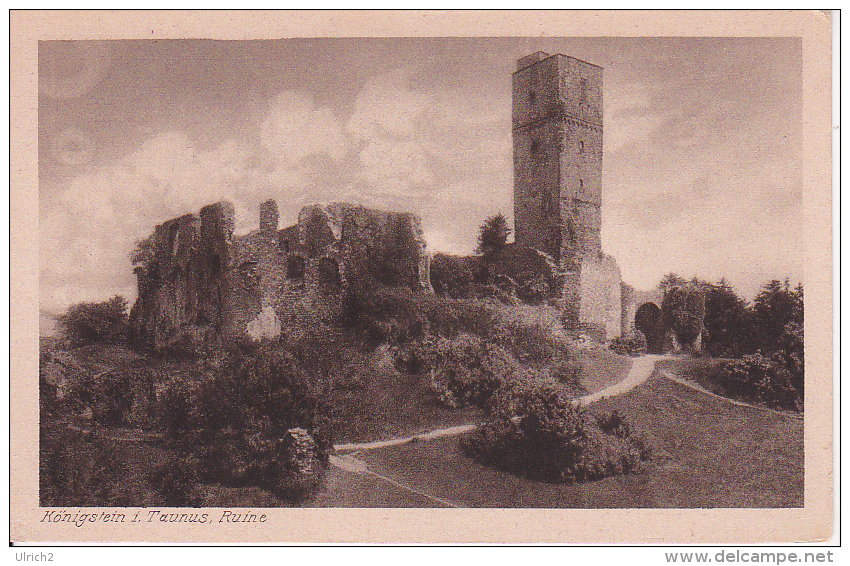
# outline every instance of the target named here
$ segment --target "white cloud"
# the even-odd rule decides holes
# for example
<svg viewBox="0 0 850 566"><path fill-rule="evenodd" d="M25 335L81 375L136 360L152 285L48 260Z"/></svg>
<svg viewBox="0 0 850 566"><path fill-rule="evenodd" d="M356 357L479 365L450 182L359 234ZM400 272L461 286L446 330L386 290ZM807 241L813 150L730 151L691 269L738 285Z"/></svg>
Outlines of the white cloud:
<svg viewBox="0 0 850 566"><path fill-rule="evenodd" d="M652 108L652 93L650 88L643 83L633 82L611 89L617 96L606 96L604 109L605 125L603 142L605 154L609 156L617 152L627 145L638 144L648 141L650 137L666 119L665 113Z"/></svg>
<svg viewBox="0 0 850 566"><path fill-rule="evenodd" d="M292 91L281 92L271 103L267 113L260 126L260 138L262 143L273 155L276 160L282 163L296 163L303 158L314 155L326 155L338 161L344 158L348 150L348 143L340 121L329 107L316 107L312 99L302 94Z"/></svg>
<svg viewBox="0 0 850 566"><path fill-rule="evenodd" d="M399 196L410 194L416 189L433 184L434 176L428 166L426 154L418 143L406 141L396 141L377 138L369 141L360 153L359 157L360 167L357 176L379 193L390 193Z"/></svg>
<svg viewBox="0 0 850 566"><path fill-rule="evenodd" d="M395 137L408 137L415 131L417 120L431 103L431 97L426 93L410 89L411 70L407 68L400 68L387 73L370 78L356 98L354 111L347 125L347 130L356 140L367 140L378 136L389 135Z"/></svg>

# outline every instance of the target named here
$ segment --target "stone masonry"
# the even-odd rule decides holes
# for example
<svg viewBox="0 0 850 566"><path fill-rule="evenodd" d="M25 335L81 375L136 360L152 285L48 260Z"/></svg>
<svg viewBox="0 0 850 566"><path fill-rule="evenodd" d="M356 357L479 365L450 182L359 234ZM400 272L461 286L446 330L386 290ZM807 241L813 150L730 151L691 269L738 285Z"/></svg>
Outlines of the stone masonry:
<svg viewBox="0 0 850 566"><path fill-rule="evenodd" d="M419 219L415 215L372 210L341 203L306 206L300 211L296 225L279 230L277 204L272 199L260 205L260 228L242 236L234 236L234 208L230 203L222 202L204 207L198 215L188 214L159 225L149 239L149 254L135 270L138 282L138 298L129 316L134 340L158 351L170 348L195 350L228 336L274 337L287 328L297 329L317 320L338 321L342 314L344 296L358 285L386 284L430 291L429 261Z"/></svg>
<svg viewBox="0 0 850 566"><path fill-rule="evenodd" d="M517 245L541 250L557 260L563 272L564 323L570 330L587 332L602 340L620 336L622 329L622 316L619 267L612 257L603 254L601 244L601 217L603 136L602 68L571 57L537 52L519 60L513 76L513 107L514 189L515 239Z"/></svg>

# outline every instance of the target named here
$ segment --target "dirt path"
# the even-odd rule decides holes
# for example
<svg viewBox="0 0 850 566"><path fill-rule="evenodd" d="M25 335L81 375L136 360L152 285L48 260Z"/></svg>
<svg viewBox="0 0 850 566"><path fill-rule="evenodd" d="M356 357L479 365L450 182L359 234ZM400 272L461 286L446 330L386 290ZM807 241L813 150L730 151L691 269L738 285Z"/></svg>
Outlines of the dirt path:
<svg viewBox="0 0 850 566"><path fill-rule="evenodd" d="M347 443L334 445L334 450L339 454L330 456L330 465L350 473L374 476L399 488L427 498L440 505L448 507L459 507L456 504L401 483L393 479L370 470L367 463L356 456L362 451L396 446L412 442L425 441L438 438L459 435L477 429L476 423L439 429L423 434L367 443ZM579 405L585 406L602 399L619 395L627 392L644 382L651 376L655 368L656 361L665 357L656 355L648 355L635 359L625 379L621 382L605 388L595 393L578 398Z"/></svg>
<svg viewBox="0 0 850 566"><path fill-rule="evenodd" d="M604 398L620 395L627 392L642 383L652 375L657 361L666 357L659 355L647 355L635 359L625 379L619 383L605 388L595 393L578 398L579 405L585 406ZM456 436L473 430L478 426L474 423L435 430L427 433L386 440L363 443L347 443L333 445L336 452L359 451L390 447L417 441L424 441L449 436Z"/></svg>
<svg viewBox="0 0 850 566"><path fill-rule="evenodd" d="M612 385L592 394L581 397L578 400L580 405L585 406L604 398L611 397L623 394L629 391L642 383L652 375L657 361L668 358L668 356L651 354L635 358L629 371L625 379L619 383Z"/></svg>

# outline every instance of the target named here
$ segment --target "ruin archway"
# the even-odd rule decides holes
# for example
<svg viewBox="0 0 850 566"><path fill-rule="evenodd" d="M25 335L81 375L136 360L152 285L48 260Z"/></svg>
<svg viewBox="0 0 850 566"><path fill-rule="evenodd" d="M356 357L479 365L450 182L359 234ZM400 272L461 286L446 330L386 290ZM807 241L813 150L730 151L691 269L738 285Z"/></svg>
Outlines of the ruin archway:
<svg viewBox="0 0 850 566"><path fill-rule="evenodd" d="M659 354L662 353L663 343L663 336L662 313L660 307L650 301L641 305L637 310L635 316L635 328L643 333L646 339L647 345L647 353Z"/></svg>

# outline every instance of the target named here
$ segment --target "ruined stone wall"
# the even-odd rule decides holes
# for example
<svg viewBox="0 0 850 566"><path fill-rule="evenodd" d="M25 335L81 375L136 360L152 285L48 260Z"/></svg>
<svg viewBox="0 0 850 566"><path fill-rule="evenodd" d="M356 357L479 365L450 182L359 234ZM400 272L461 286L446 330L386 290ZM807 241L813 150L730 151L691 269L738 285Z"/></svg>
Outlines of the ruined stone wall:
<svg viewBox="0 0 850 566"><path fill-rule="evenodd" d="M622 299L621 276L618 265L612 257L603 255L595 255L583 259L578 269L565 272L562 295L563 303L563 319L565 329L575 332L584 332L603 342L622 335Z"/></svg>
<svg viewBox="0 0 850 566"><path fill-rule="evenodd" d="M635 318L638 308L645 304L650 303L655 304L660 310L663 300L663 292L658 288L647 291L638 290L631 286L624 283L622 286L622 323L623 334L627 334L635 330Z"/></svg>
<svg viewBox="0 0 850 566"><path fill-rule="evenodd" d="M188 214L158 225L149 240L149 253L143 263L136 268L138 287L138 298L131 311L130 322L133 340L140 344L159 350L181 340L204 341L207 333L217 331L227 324L228 314L225 306L231 298L231 282L228 276L228 267L232 253L233 207L228 203L219 203L202 208L200 215Z"/></svg>
<svg viewBox="0 0 850 566"><path fill-rule="evenodd" d="M328 205L315 205L304 208L299 216L299 224L302 238L309 238L312 233L323 242L324 246L308 246L312 258L331 250L337 255L346 272L346 285L372 281L385 285L410 287L415 289L430 290L429 259L419 217L409 213L399 213L374 210L342 203L333 203Z"/></svg>
<svg viewBox="0 0 850 566"><path fill-rule="evenodd" d="M509 277L516 283L521 283L540 278L544 280L552 293L560 294L564 274L554 259L538 249L531 248L512 243L504 246L493 258L490 275L491 279L503 274Z"/></svg>
<svg viewBox="0 0 850 566"><path fill-rule="evenodd" d="M274 337L284 330L305 327L318 321L333 322L341 319L345 295L355 283L405 286L430 291L429 259L419 219L412 214L378 211L339 203L303 207L296 225L278 231L278 213L275 201L266 201L260 208L260 228L241 237L233 237L233 206L226 202L204 207L198 215L189 214L157 226L150 240L150 258L136 270L140 295L130 314L134 339L159 351L179 343L184 350L195 350L227 336Z"/></svg>
<svg viewBox="0 0 850 566"><path fill-rule="evenodd" d="M278 213L276 203L272 200L262 203L260 211L260 229L251 232L247 235L236 239L233 248L233 260L231 266L234 292L228 305L230 314L228 330L240 334L246 331L248 325L255 320L266 307L279 308L280 304L279 297L285 285L285 265L286 257L281 249L278 231Z"/></svg>
<svg viewBox="0 0 850 566"><path fill-rule="evenodd" d="M609 256L584 257L581 264L580 283L581 288L580 309L580 323L583 329L594 333L603 341L608 340L621 335L621 276L619 268L615 260Z"/></svg>

